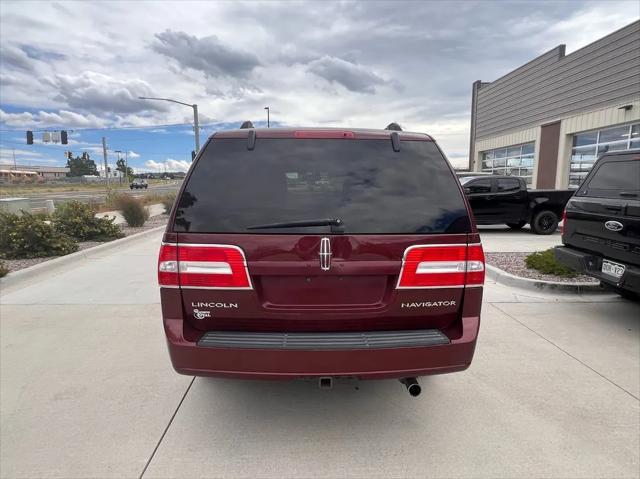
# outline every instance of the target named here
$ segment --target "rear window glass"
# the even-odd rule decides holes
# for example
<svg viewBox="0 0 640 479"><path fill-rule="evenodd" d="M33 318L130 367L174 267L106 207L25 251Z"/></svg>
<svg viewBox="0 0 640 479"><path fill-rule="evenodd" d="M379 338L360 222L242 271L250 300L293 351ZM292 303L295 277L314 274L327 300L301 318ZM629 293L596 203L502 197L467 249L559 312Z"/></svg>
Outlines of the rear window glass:
<svg viewBox="0 0 640 479"><path fill-rule="evenodd" d="M174 230L188 232L309 234L330 232L327 226L297 228L248 230L250 226L287 222L330 218L342 220L345 233L457 233L470 231L469 219L455 178L442 155L433 142L402 141L400 152L394 152L390 140L296 139L257 139L254 151L247 150L247 139L215 139L209 142L194 168L178 204Z"/></svg>
<svg viewBox="0 0 640 479"><path fill-rule="evenodd" d="M480 179L482 180L477 180L469 183L465 185L468 189L470 194L485 193L490 193L492 185L490 179Z"/></svg>
<svg viewBox="0 0 640 479"><path fill-rule="evenodd" d="M519 181L515 179L509 179L501 178L497 180L497 188L499 192L517 191L520 187Z"/></svg>
<svg viewBox="0 0 640 479"><path fill-rule="evenodd" d="M589 196L618 198L622 192L640 194L640 161L631 159L624 161L610 161L603 163L599 166L585 183L578 194L580 196Z"/></svg>

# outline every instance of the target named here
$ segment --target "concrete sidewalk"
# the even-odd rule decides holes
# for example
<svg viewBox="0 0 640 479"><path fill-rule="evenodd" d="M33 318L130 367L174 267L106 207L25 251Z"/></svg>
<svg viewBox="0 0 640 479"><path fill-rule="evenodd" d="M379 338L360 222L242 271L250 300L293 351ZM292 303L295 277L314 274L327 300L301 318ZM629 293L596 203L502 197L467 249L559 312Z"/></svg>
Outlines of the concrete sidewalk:
<svg viewBox="0 0 640 479"><path fill-rule="evenodd" d="M256 382L184 377L173 373L166 350L155 273L160 233L133 242L115 254L109 252L0 292L0 477L88 478L125 477L336 477L583 478L590 477L637 478L640 461L640 306L611 295L554 296L487 283L482 323L475 361L467 372L421 379L423 394L414 400L397 381L353 382L341 381L331 390L319 390L314 383Z"/></svg>

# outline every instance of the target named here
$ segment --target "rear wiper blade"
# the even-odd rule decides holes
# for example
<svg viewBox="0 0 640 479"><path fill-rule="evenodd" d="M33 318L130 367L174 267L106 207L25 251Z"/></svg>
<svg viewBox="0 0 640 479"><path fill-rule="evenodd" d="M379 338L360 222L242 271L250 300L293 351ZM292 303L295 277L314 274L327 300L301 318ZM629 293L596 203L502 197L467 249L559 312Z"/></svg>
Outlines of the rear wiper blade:
<svg viewBox="0 0 640 479"><path fill-rule="evenodd" d="M339 219L314 219L310 220L305 220L286 222L273 223L249 226L246 228L251 230L258 229L287 228L306 227L331 226L331 231L337 233L343 233L343 222Z"/></svg>

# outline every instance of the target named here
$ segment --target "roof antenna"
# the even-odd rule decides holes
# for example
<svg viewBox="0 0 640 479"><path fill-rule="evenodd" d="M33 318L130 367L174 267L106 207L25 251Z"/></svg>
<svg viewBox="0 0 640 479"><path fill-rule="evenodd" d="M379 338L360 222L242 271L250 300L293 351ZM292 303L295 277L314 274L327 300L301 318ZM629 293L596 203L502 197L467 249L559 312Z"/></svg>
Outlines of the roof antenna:
<svg viewBox="0 0 640 479"><path fill-rule="evenodd" d="M240 129L251 129L255 128L252 122L248 120L246 121L245 121L241 124Z"/></svg>
<svg viewBox="0 0 640 479"><path fill-rule="evenodd" d="M392 122L384 129L386 130L399 131L403 131L401 127L398 123L394 122Z"/></svg>

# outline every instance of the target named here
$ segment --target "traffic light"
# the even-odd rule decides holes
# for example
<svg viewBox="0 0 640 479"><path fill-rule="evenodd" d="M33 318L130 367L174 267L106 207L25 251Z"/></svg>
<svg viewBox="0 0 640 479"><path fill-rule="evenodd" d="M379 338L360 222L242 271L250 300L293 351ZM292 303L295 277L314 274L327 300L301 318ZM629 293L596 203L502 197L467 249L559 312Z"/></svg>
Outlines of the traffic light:
<svg viewBox="0 0 640 479"><path fill-rule="evenodd" d="M61 144L68 144L68 136L67 131L63 130L60 132Z"/></svg>
<svg viewBox="0 0 640 479"><path fill-rule="evenodd" d="M27 131L26 133L27 143L28 145L32 145L33 143L33 132L31 131Z"/></svg>
<svg viewBox="0 0 640 479"><path fill-rule="evenodd" d="M196 156L196 153L193 149L191 153L192 161L192 162L194 161Z"/></svg>

